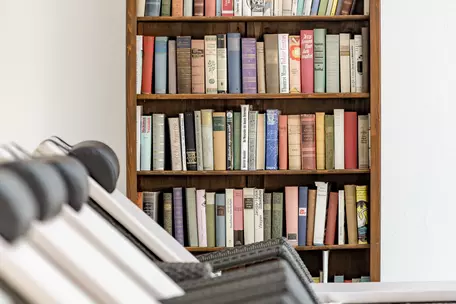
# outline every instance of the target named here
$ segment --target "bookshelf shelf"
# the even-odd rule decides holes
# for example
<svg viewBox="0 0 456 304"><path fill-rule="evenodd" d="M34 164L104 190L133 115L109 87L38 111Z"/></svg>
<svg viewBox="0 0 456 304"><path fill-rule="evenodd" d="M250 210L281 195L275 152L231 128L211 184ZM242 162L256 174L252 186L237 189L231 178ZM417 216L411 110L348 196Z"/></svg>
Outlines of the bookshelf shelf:
<svg viewBox="0 0 456 304"><path fill-rule="evenodd" d="M298 251L315 251L336 250L358 250L367 249L371 248L369 244L363 245L357 244L355 245L335 245L313 246L297 246L294 248ZM187 250L191 252L210 252L219 251L227 248L223 247L186 247Z"/></svg>
<svg viewBox="0 0 456 304"><path fill-rule="evenodd" d="M290 100L313 99L369 99L369 93L321 93L317 94L145 94L137 95L137 101L146 100L177 100L175 101L184 100L248 100L285 99Z"/></svg>
<svg viewBox="0 0 456 304"><path fill-rule="evenodd" d="M247 176L270 175L323 175L346 174L366 174L370 173L370 169L353 169L351 170L255 170L247 171L249 170L241 171L183 171L138 171L137 174L139 176L234 176Z"/></svg>
<svg viewBox="0 0 456 304"><path fill-rule="evenodd" d="M254 17L250 16L244 17L243 16L227 17L220 16L214 17L201 16L181 17L164 16L156 17L141 17L137 18L137 23L158 22L232 22L330 22L353 21L369 21L369 15L347 15L345 16L262 16Z"/></svg>

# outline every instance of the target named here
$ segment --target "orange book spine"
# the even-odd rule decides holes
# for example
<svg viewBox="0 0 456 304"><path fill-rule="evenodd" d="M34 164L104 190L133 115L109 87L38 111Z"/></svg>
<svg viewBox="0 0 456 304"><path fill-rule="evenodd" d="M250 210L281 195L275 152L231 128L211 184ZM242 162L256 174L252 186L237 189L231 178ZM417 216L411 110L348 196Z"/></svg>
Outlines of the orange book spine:
<svg viewBox="0 0 456 304"><path fill-rule="evenodd" d="M142 210L143 208L143 192L138 192L137 195L137 199L136 204L138 207L139 208Z"/></svg>
<svg viewBox="0 0 456 304"><path fill-rule="evenodd" d="M205 0L205 16L216 16L216 0Z"/></svg>
<svg viewBox="0 0 456 304"><path fill-rule="evenodd" d="M288 116L286 115L280 115L279 118L279 170L287 170L288 168Z"/></svg>
<svg viewBox="0 0 456 304"><path fill-rule="evenodd" d="M338 193L336 192L331 192L329 198L329 204L327 216L326 226L325 237L325 242L324 240L325 245L334 245L335 241L336 227L337 209L338 203Z"/></svg>
<svg viewBox="0 0 456 304"><path fill-rule="evenodd" d="M179 17L183 16L183 0L172 0L172 16Z"/></svg>

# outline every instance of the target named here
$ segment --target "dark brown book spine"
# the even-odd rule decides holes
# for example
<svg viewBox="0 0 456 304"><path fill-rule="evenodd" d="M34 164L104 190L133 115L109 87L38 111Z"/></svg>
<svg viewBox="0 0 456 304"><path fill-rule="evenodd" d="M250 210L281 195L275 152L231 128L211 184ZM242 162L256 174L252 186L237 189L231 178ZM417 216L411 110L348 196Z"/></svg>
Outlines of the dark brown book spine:
<svg viewBox="0 0 456 304"><path fill-rule="evenodd" d="M354 0L342 0L344 1L342 5L341 15L350 15L354 2Z"/></svg>
<svg viewBox="0 0 456 304"><path fill-rule="evenodd" d="M197 171L197 162L195 134L194 117L192 112L188 112L184 114L185 132L186 157L187 170L192 171Z"/></svg>
<svg viewBox="0 0 456 304"><path fill-rule="evenodd" d="M191 69L191 36L179 36L176 38L177 58L177 74L178 94L191 94L191 76L192 78Z"/></svg>
<svg viewBox="0 0 456 304"><path fill-rule="evenodd" d="M204 16L204 0L194 0L194 16Z"/></svg>

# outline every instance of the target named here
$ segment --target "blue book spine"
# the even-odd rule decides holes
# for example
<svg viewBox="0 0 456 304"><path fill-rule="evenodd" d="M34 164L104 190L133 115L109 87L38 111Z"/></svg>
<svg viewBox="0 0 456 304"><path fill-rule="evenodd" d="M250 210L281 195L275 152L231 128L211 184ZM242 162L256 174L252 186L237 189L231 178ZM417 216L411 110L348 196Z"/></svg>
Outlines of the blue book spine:
<svg viewBox="0 0 456 304"><path fill-rule="evenodd" d="M227 33L227 41L228 63L228 93L241 93L241 37L240 33Z"/></svg>
<svg viewBox="0 0 456 304"><path fill-rule="evenodd" d="M296 15L298 16L302 16L303 14L304 6L304 2L305 0L299 0L298 0L297 5L297 10ZM307 1L308 1L310 0L306 0Z"/></svg>
<svg viewBox="0 0 456 304"><path fill-rule="evenodd" d="M161 0L146 0L145 7L145 16L160 16Z"/></svg>
<svg viewBox="0 0 456 304"><path fill-rule="evenodd" d="M167 55L168 37L155 37L155 69L154 73L155 77L155 94L166 94L167 82L167 67L168 57Z"/></svg>
<svg viewBox="0 0 456 304"><path fill-rule="evenodd" d="M226 242L226 238L225 207L225 194L221 194L217 193L215 198L216 202L216 246L219 247L225 247Z"/></svg>
<svg viewBox="0 0 456 304"><path fill-rule="evenodd" d="M222 16L222 0L216 0L216 16Z"/></svg>
<svg viewBox="0 0 456 304"><path fill-rule="evenodd" d="M319 7L320 1L321 0L313 0L311 11L311 15L314 16L318 14ZM341 2L343 2L342 0Z"/></svg>
<svg viewBox="0 0 456 304"><path fill-rule="evenodd" d="M182 194L183 189L181 188L173 188L173 207L174 217L173 221L174 225L174 237L183 247L184 245L184 226L183 199L183 192Z"/></svg>
<svg viewBox="0 0 456 304"><path fill-rule="evenodd" d="M298 214L298 245L301 246L306 246L307 224L307 216L308 194L308 187L299 187L299 191Z"/></svg>
<svg viewBox="0 0 456 304"><path fill-rule="evenodd" d="M278 125L279 111L274 109L270 110L267 110L265 119L266 121L266 147L265 164L266 170L278 170Z"/></svg>
<svg viewBox="0 0 456 304"><path fill-rule="evenodd" d="M336 12L336 15L341 15L341 14L343 3L345 1L339 0Z"/></svg>

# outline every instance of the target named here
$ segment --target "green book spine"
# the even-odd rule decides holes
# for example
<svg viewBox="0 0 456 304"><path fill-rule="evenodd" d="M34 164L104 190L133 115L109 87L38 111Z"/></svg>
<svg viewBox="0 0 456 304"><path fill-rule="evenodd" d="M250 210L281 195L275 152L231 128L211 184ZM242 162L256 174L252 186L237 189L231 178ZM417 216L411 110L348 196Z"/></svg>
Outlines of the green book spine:
<svg viewBox="0 0 456 304"><path fill-rule="evenodd" d="M264 227L263 225L264 231L264 239L265 241L271 239L272 221L272 194L270 193L265 193L263 197L263 211Z"/></svg>
<svg viewBox="0 0 456 304"><path fill-rule="evenodd" d="M233 139L233 146L234 166L234 170L240 170L241 168L241 141L241 113L239 112L234 112L233 119L234 126Z"/></svg>
<svg viewBox="0 0 456 304"><path fill-rule="evenodd" d="M326 72L326 37L327 29L314 29L314 81L315 81L314 85L314 89L315 93L325 93L326 89L325 84L326 84L326 80L325 76Z"/></svg>
<svg viewBox="0 0 456 304"><path fill-rule="evenodd" d="M335 168L334 159L334 115L325 115L325 160L326 162L325 167L327 170L331 170Z"/></svg>
<svg viewBox="0 0 456 304"><path fill-rule="evenodd" d="M272 237L273 239L282 237L283 235L283 193L275 192L274 191L272 198Z"/></svg>
<svg viewBox="0 0 456 304"><path fill-rule="evenodd" d="M189 242L189 246L194 247L198 247L198 239L197 222L196 199L196 188L186 188L186 196L185 194L186 202L187 227L188 238Z"/></svg>
<svg viewBox="0 0 456 304"><path fill-rule="evenodd" d="M328 0L321 0L320 3L319 9L318 11L318 15L321 16L325 16L326 14L326 12L328 4Z"/></svg>
<svg viewBox="0 0 456 304"><path fill-rule="evenodd" d="M216 243L215 230L215 192L206 192L206 219L207 241L207 247L215 247Z"/></svg>
<svg viewBox="0 0 456 304"><path fill-rule="evenodd" d="M171 235L173 235L173 220L172 199L172 193L165 193L163 194L164 208L163 219L164 229Z"/></svg>
<svg viewBox="0 0 456 304"><path fill-rule="evenodd" d="M334 278L334 283L344 283L344 275L335 275Z"/></svg>
<svg viewBox="0 0 456 304"><path fill-rule="evenodd" d="M171 16L171 0L162 0L161 11L161 16Z"/></svg>

